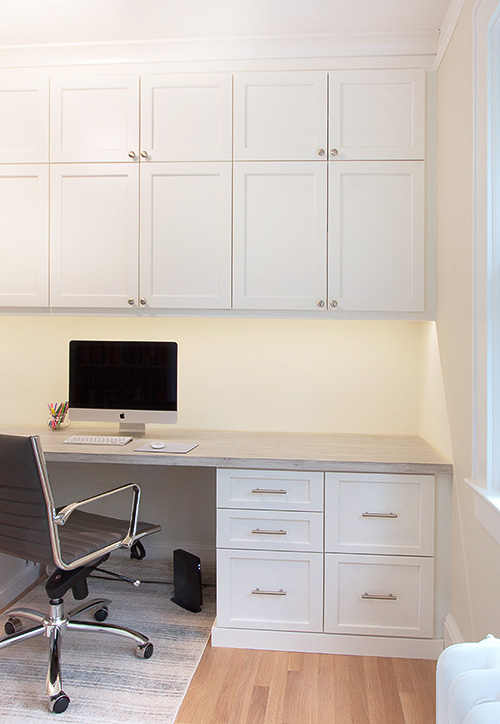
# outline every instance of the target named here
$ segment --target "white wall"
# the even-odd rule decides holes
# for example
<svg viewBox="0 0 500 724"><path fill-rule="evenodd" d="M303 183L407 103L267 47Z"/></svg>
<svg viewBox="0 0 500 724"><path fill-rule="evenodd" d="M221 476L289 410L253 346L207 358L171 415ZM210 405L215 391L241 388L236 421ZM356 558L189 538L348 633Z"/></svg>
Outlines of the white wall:
<svg viewBox="0 0 500 724"><path fill-rule="evenodd" d="M68 342L71 338L176 340L179 344L179 428L198 429L414 434L419 432L419 358L423 323L416 322L243 319L60 317L0 316L0 336L3 352L0 358L0 379L4 381L0 398L0 422L44 422L47 417L46 402L67 400L67 370Z"/></svg>
<svg viewBox="0 0 500 724"><path fill-rule="evenodd" d="M500 547L474 518L472 496L463 479L470 476L472 467L472 323L473 301L472 291L473 271L472 243L473 235L473 101L472 75L473 69L473 35L472 14L475 2L468 0L463 10L456 30L437 73L438 174L437 179L438 209L438 273L437 326L438 344L441 360L446 401L449 417L454 468L454 483L452 507L452 536L451 613L463 637L474 640L491 633L500 636L500 620L498 602L500 598ZM438 439L438 433L431 432L429 440Z"/></svg>

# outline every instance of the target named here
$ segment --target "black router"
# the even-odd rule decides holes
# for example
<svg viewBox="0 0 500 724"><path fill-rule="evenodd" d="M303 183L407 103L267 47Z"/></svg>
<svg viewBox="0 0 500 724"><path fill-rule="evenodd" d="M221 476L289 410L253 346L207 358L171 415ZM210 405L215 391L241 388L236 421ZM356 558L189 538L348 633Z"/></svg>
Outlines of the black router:
<svg viewBox="0 0 500 724"><path fill-rule="evenodd" d="M202 597L201 564L200 558L182 549L175 549L173 553L174 587L174 595L171 599L172 602L189 611L197 613L201 611L203 602Z"/></svg>

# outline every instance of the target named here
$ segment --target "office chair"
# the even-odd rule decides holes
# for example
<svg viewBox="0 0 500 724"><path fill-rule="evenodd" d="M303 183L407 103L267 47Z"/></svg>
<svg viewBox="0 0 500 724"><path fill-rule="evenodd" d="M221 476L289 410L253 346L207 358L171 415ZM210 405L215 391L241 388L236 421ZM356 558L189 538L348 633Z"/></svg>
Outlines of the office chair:
<svg viewBox="0 0 500 724"><path fill-rule="evenodd" d="M132 548L139 539L160 530L160 526L137 521L141 489L135 484L128 484L59 509L55 508L44 456L38 436L25 437L0 434L0 552L16 557L57 568L46 581L45 589L49 599L49 615L26 608L13 608L5 613L9 617L5 626L6 636L0 640L0 649L39 635L46 635L49 641L49 660L46 681L46 693L49 697L49 708L54 714L66 711L70 700L63 690L60 665L62 634L66 631L105 632L127 637L136 643L136 655L145 659L150 658L153 652L153 645L146 636L134 630L102 622L107 618L110 601L106 599L96 599L83 603L65 615L63 597L70 588L76 601L88 597L87 577L118 548ZM82 506L128 490L132 500L130 520L123 520L82 511ZM74 617L93 610L95 621L76 621ZM37 622L34 627L23 630L21 617Z"/></svg>

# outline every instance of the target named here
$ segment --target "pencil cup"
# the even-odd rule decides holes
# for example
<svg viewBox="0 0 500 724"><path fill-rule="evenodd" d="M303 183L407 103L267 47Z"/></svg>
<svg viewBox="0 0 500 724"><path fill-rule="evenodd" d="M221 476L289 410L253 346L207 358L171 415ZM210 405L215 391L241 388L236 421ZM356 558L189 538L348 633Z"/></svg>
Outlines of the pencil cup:
<svg viewBox="0 0 500 724"><path fill-rule="evenodd" d="M50 415L47 421L47 426L53 431L66 429L70 424L70 420L68 414L68 402L64 402L62 403L48 403L48 407L50 412Z"/></svg>

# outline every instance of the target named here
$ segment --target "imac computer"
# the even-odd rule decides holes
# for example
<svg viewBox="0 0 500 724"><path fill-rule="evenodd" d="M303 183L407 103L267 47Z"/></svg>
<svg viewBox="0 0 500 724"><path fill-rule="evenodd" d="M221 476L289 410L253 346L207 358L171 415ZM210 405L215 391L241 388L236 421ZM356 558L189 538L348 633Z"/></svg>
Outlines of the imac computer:
<svg viewBox="0 0 500 724"><path fill-rule="evenodd" d="M169 341L103 341L71 340L69 347L69 405L71 419L75 421L118 422L120 431L138 437L145 434L145 425L149 423L172 424L177 422L177 406L178 386L177 382L178 354L177 343Z"/></svg>

